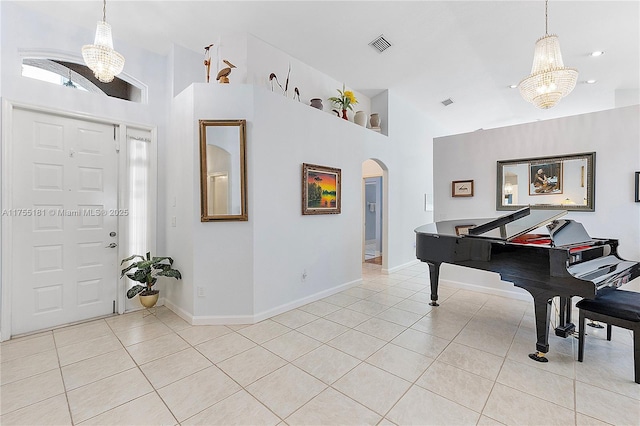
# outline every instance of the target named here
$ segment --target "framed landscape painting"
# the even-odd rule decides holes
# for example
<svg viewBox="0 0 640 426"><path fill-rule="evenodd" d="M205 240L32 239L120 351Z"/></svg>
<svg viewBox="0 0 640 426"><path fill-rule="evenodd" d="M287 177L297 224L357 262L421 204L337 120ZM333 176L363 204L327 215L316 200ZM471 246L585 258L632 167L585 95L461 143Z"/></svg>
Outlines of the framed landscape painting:
<svg viewBox="0 0 640 426"><path fill-rule="evenodd" d="M341 214L341 169L303 163L302 172L302 215L330 214Z"/></svg>

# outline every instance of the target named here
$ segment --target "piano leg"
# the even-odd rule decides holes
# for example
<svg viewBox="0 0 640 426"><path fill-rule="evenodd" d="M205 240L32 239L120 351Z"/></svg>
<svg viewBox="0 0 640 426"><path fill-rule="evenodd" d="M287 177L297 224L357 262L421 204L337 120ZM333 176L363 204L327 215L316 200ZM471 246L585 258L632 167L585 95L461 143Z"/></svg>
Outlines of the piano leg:
<svg viewBox="0 0 640 426"><path fill-rule="evenodd" d="M558 307L559 311L558 326L560 327L564 327L567 321L565 316L567 312L566 305L566 297L559 297L559 305Z"/></svg>
<svg viewBox="0 0 640 426"><path fill-rule="evenodd" d="M440 306L437 302L438 298L438 289L439 275L439 271L441 264L440 262L433 262L435 263L428 262L430 276L431 286L431 301L429 304L432 306Z"/></svg>
<svg viewBox="0 0 640 426"><path fill-rule="evenodd" d="M550 320L552 296L546 295L539 295L534 297L534 308L536 323L536 330L537 338L536 347L537 353L528 354L530 358L539 362L549 362L545 355L549 351L548 336Z"/></svg>
<svg viewBox="0 0 640 426"><path fill-rule="evenodd" d="M555 333L557 336L565 338L573 334L575 330L575 325L571 322L572 298L570 297L565 297L561 296L559 304L559 326L555 329Z"/></svg>

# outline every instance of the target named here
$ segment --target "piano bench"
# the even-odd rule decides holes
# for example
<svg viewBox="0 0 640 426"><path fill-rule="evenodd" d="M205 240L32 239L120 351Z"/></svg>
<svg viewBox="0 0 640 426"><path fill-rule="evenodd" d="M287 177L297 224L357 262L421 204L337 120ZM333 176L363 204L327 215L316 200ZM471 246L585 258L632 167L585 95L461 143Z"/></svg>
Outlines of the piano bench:
<svg viewBox="0 0 640 426"><path fill-rule="evenodd" d="M607 324L607 340L611 340L611 326L613 325L630 330L633 334L634 360L634 370L635 382L640 384L640 293L611 288L607 288L599 290L595 299L583 299L575 305L579 310L579 342L578 361L582 363L584 354L585 320L587 318L595 321L599 321Z"/></svg>

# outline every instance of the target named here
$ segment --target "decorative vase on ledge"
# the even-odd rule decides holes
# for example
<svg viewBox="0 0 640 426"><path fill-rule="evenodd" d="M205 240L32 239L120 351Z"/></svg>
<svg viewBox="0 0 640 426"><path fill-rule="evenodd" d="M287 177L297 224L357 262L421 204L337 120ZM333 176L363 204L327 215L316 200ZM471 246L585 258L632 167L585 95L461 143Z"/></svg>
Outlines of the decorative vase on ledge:
<svg viewBox="0 0 640 426"><path fill-rule="evenodd" d="M370 117L370 124L371 128L379 128L380 126L380 118L378 113L372 113Z"/></svg>
<svg viewBox="0 0 640 426"><path fill-rule="evenodd" d="M366 113L363 111L357 111L354 116L354 123L355 123L361 126L366 127L367 117L366 118Z"/></svg>
<svg viewBox="0 0 640 426"><path fill-rule="evenodd" d="M320 110L324 110L323 109L322 99L318 98L315 98L310 100L310 106L316 108Z"/></svg>
<svg viewBox="0 0 640 426"><path fill-rule="evenodd" d="M346 120L348 120L347 111L348 110L344 109L342 111L342 118Z"/></svg>

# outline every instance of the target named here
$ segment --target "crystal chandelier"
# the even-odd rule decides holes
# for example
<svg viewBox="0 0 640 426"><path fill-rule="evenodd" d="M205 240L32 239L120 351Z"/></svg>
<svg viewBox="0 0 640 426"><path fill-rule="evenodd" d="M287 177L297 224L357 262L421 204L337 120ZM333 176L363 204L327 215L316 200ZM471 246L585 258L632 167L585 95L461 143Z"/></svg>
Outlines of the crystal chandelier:
<svg viewBox="0 0 640 426"><path fill-rule="evenodd" d="M530 75L522 80L518 86L522 97L527 101L542 109L549 109L558 103L560 99L568 95L575 87L578 74L577 69L564 67L558 37L548 34L548 0L545 0L545 35L536 41L533 64Z"/></svg>
<svg viewBox="0 0 640 426"><path fill-rule="evenodd" d="M87 66L93 71L96 78L103 83L108 83L113 81L114 77L122 72L125 60L123 56L114 50L111 30L111 26L106 21L106 0L103 0L103 20L98 22L96 30L94 44L90 45L83 45L82 50L83 58Z"/></svg>

